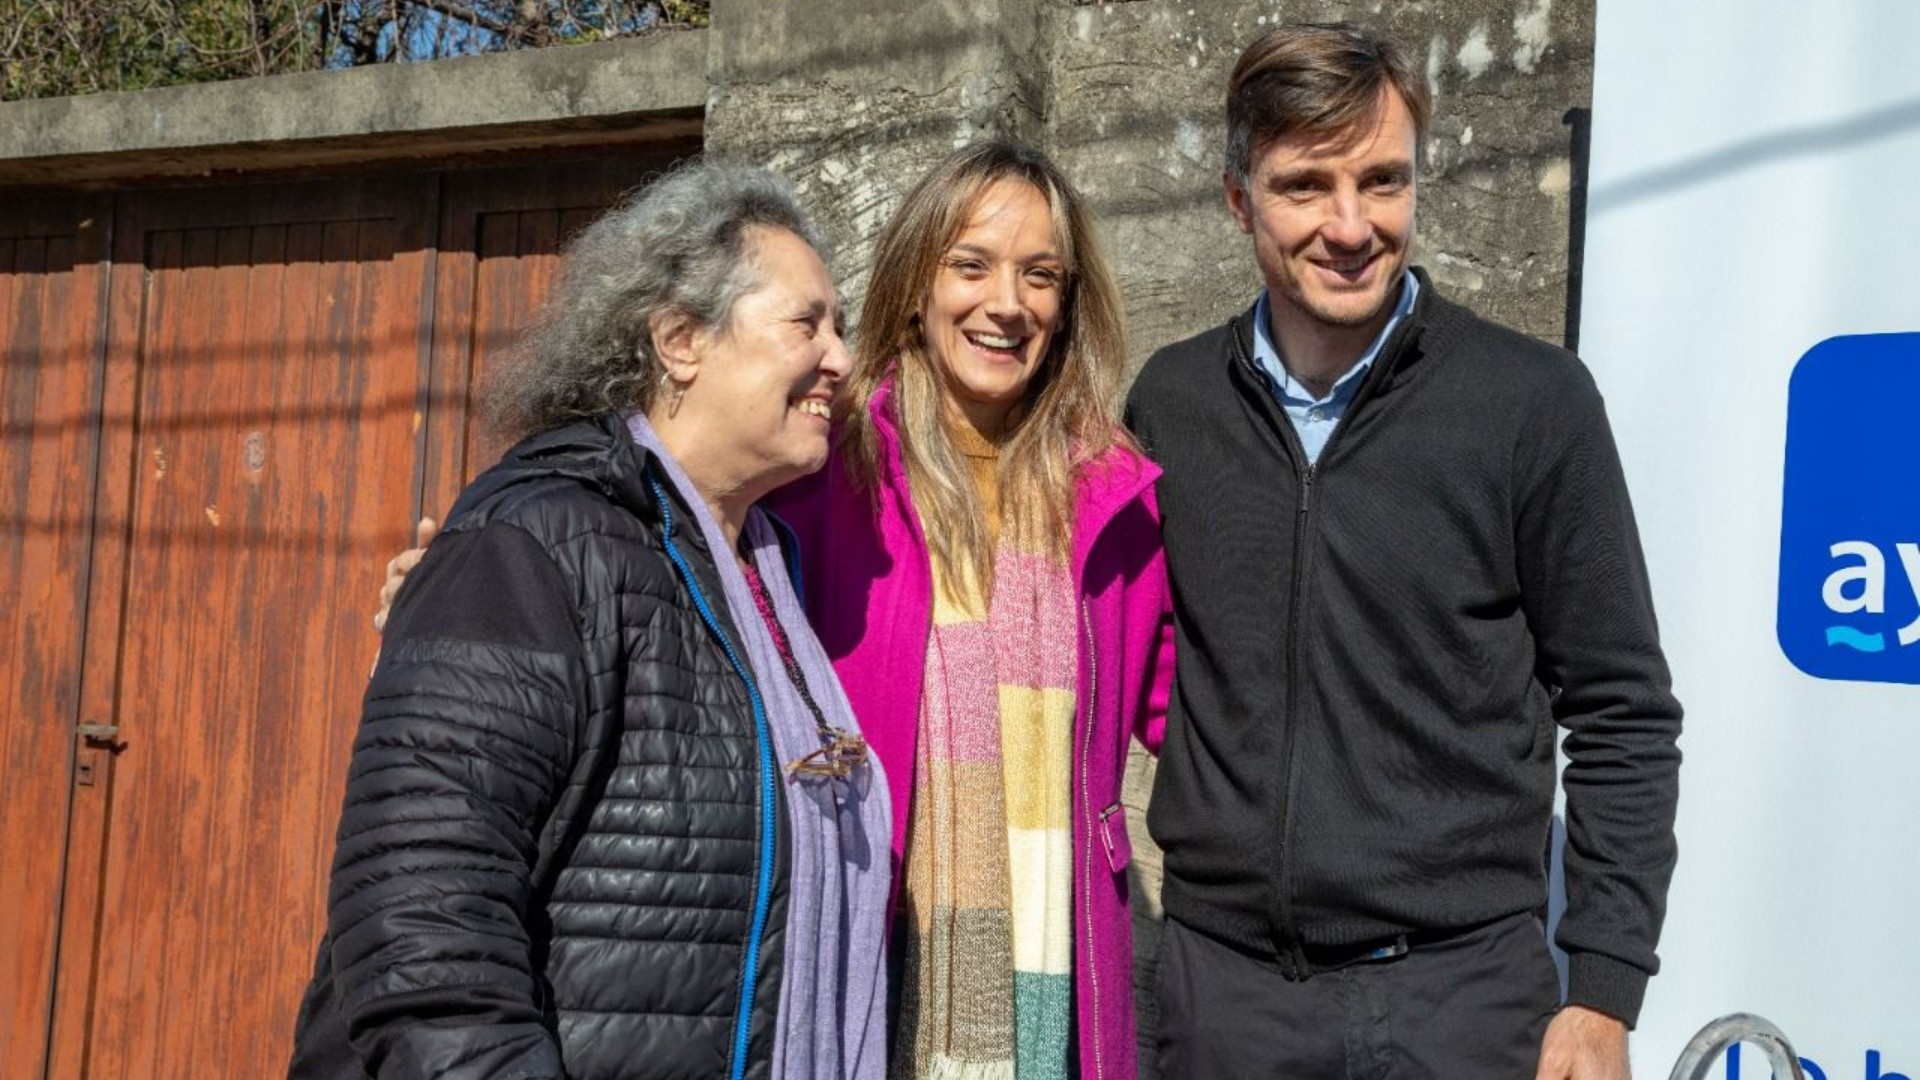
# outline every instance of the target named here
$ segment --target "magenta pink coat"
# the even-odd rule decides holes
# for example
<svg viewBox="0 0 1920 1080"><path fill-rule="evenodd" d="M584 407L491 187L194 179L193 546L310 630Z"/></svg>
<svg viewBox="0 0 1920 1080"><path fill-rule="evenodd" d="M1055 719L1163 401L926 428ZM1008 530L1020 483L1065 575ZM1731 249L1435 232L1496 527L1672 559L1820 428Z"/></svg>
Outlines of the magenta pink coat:
<svg viewBox="0 0 1920 1080"><path fill-rule="evenodd" d="M1082 620L1074 759L1073 822L1076 1018L1081 1076L1087 1080L1132 1080L1136 1076L1131 927L1126 876L1130 847L1120 795L1129 737L1136 734L1156 753L1162 740L1171 670L1171 601L1164 565L1153 485L1159 469L1136 452L1119 448L1084 473L1076 498L1071 560ZM893 815L892 865L897 891L913 793L921 694L932 618L933 588L928 551L910 493L885 386L871 404L885 452L879 495L860 488L836 455L822 471L777 493L770 505L799 536L804 593L817 634L830 655L868 742L888 773Z"/></svg>

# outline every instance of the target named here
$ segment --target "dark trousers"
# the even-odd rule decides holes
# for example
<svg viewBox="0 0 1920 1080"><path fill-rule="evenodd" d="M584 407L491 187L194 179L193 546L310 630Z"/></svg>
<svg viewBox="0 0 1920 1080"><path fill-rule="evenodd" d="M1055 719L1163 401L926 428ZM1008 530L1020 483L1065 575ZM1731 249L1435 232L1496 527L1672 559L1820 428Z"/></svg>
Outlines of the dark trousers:
<svg viewBox="0 0 1920 1080"><path fill-rule="evenodd" d="M1290 982L1272 962L1242 953L1169 918L1164 925L1158 962L1159 1062L1164 1080L1414 1080L1532 1080L1544 1029L1561 1002L1558 978L1539 920L1523 913L1437 941L1422 941L1397 957L1349 964Z"/></svg>

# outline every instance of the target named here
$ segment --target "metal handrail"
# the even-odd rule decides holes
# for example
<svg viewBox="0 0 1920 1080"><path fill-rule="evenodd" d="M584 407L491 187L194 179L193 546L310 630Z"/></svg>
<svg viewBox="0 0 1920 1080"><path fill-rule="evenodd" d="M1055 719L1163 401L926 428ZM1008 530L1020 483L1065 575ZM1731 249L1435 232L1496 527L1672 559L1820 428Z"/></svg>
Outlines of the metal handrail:
<svg viewBox="0 0 1920 1080"><path fill-rule="evenodd" d="M1705 1026L1686 1044L1668 1080L1705 1080L1710 1069L1723 1051L1739 1041L1758 1045L1767 1055L1777 1080L1787 1077L1797 1080L1806 1080L1798 1056L1784 1034L1773 1024L1763 1018L1745 1013L1735 1013L1716 1019Z"/></svg>

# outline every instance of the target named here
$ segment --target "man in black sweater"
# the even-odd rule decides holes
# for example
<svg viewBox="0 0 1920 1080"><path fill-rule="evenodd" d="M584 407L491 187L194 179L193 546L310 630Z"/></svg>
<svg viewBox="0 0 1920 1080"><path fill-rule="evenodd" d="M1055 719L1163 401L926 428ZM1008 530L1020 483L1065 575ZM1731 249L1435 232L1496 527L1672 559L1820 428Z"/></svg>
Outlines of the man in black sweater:
<svg viewBox="0 0 1920 1080"><path fill-rule="evenodd" d="M1626 1041L1651 974L1673 860L1680 707L1671 694L1625 482L1597 388L1575 357L1483 320L1445 299L1407 260L1413 237L1417 152L1431 109L1425 82L1386 41L1348 25L1280 28L1251 45L1236 64L1228 96L1227 204L1252 245L1268 287L1250 312L1154 356L1131 391L1129 423L1164 469L1158 492L1176 601L1178 673L1149 825L1166 855L1160 993L1162 1070L1171 1078L1245 1076L1626 1077ZM1557 936L1570 961L1565 1006L1542 930L1558 729L1565 729L1566 908Z"/></svg>

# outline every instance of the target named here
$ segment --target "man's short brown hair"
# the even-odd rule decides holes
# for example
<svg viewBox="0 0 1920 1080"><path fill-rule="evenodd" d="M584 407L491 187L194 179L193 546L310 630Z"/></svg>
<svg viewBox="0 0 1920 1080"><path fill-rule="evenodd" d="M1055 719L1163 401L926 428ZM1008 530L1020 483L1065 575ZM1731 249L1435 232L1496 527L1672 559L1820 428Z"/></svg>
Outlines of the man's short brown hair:
<svg viewBox="0 0 1920 1080"><path fill-rule="evenodd" d="M1301 134L1333 138L1345 131L1358 129L1378 118L1384 89L1396 91L1411 113L1418 136L1423 140L1431 113L1431 98L1426 84L1389 40L1371 31L1349 23L1282 25L1249 44L1237 61L1228 83L1226 169L1238 186L1246 187L1256 146L1278 138Z"/></svg>

